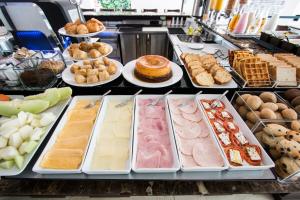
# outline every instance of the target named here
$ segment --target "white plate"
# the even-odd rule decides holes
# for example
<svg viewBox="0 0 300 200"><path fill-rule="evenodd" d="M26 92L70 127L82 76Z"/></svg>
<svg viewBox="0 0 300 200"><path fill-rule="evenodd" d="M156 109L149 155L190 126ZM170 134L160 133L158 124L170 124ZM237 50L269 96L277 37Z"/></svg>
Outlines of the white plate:
<svg viewBox="0 0 300 200"><path fill-rule="evenodd" d="M69 51L68 52L69 47L67 48L63 51L63 54L62 54L65 59L68 60L77 61L82 61L82 59L81 60L80 59L76 59L70 56ZM83 59L84 60L96 60L102 57L105 57L112 53L113 49L112 46L106 43L105 43L110 49L110 51L106 54L99 56L101 57L95 58L90 58L90 57L86 59Z"/></svg>
<svg viewBox="0 0 300 200"><path fill-rule="evenodd" d="M199 166L195 167L185 167L183 166L182 157L182 153L180 152L179 145L179 136L176 134L175 129L175 127L172 118L173 115L170 108L170 100L181 99L191 100L195 100L195 95L168 95L166 99L167 103L168 103L169 113L171 117L171 121L175 138L175 140L177 148L177 153L179 156L179 158L181 169L184 172L191 172L210 171L222 171L228 168L227 161L226 163L226 158L221 149L216 139L213 135L214 134L210 128L209 137L211 138L214 145L217 150L220 154L221 158L222 157L224 165L223 167L203 167ZM207 127L209 127L209 123L203 115L203 114L201 111L202 119L204 121ZM199 105L195 102L197 106ZM200 109L199 106L198 109Z"/></svg>
<svg viewBox="0 0 300 200"><path fill-rule="evenodd" d="M17 175L24 171L24 170L27 166L34 155L40 146L41 144L49 133L49 132L61 114L64 109L68 104L71 98L70 99L63 101L59 102L58 104L51 108L43 112L51 112L56 116L55 121L50 124L47 128L45 133L38 142L38 144L36 148L30 154L26 154L25 157L25 159L23 165L21 169L17 168L15 164L14 167L10 169L0 169L0 176L12 176ZM13 98L23 99L23 96L15 95L9 95Z"/></svg>
<svg viewBox="0 0 300 200"><path fill-rule="evenodd" d="M235 123L238 124L240 130L247 139L251 145L252 144L257 145L261 149L262 155L262 165L258 166L252 166L248 164L245 162L243 166L235 166L231 165L226 157L227 162L229 166L229 170L262 170L269 169L275 167L275 165L271 158L268 155L257 139L245 123L244 121L237 112L227 98L228 97L223 97L222 101L225 105L225 109L233 116L234 120ZM208 122L209 120L206 114L205 115L205 110L203 106L200 102L200 100L207 99L207 100L211 100L216 99L220 97L220 95L214 94L205 94L201 95L198 95L196 99L198 106L204 115ZM215 133L214 136L218 142L222 150L224 155L226 155L224 150ZM211 124L210 124L209 128L214 132L214 130Z"/></svg>
<svg viewBox="0 0 300 200"><path fill-rule="evenodd" d="M170 142L172 150L173 156L173 166L170 168L137 168L136 163L137 156L138 140L138 136L139 116L139 108L138 104L139 100L143 99L156 98L161 97L161 95L139 95L136 97L135 106L135 112L134 133L133 149L132 164L132 170L137 173L170 173L178 171L180 168L176 147L171 121L169 114L167 102L165 100L165 111L166 117L169 133Z"/></svg>
<svg viewBox="0 0 300 200"><path fill-rule="evenodd" d="M238 88L238 85L237 84L233 79L229 82L225 84L220 85L216 84L215 84L212 86L201 86L195 83L188 70L186 66L184 65L185 70L188 75L189 78L192 83L193 86L197 88Z"/></svg>
<svg viewBox="0 0 300 200"><path fill-rule="evenodd" d="M135 100L133 100L131 128L130 136L128 145L129 147L129 157L127 162L126 169L122 170L95 170L91 169L91 166L96 144L98 138L101 133L100 131L107 112L107 106L110 100L118 100L125 101L132 97L133 96L127 95L116 95L112 96L108 95L109 96L104 97L103 102L98 119L97 119L94 131L86 158L83 166L82 171L87 174L129 174L131 170L132 150L133 134L134 116L134 112Z"/></svg>
<svg viewBox="0 0 300 200"><path fill-rule="evenodd" d="M142 81L135 77L134 72L136 61L137 60L132 60L134 61L131 61L125 65L122 73L124 78L129 82L133 84L141 87L150 88L160 88L170 86L180 81L183 75L182 69L175 63L174 62L170 62L171 64L172 73L172 77L168 80L163 82L155 83L151 83Z"/></svg>
<svg viewBox="0 0 300 200"><path fill-rule="evenodd" d="M200 50L204 48L204 45L200 43L187 43L187 47L188 47L195 50Z"/></svg>
<svg viewBox="0 0 300 200"><path fill-rule="evenodd" d="M92 87L106 84L107 83L111 82L119 77L122 73L123 66L120 62L111 59L116 65L117 66L117 70L115 74L110 76L110 79L105 81L94 83L89 83L82 84L76 83L75 79L74 78L74 74L72 74L70 70L72 65L67 67L62 73L62 77L63 81L70 85L80 87ZM80 61L75 64L83 65L83 61Z"/></svg>
<svg viewBox="0 0 300 200"><path fill-rule="evenodd" d="M60 34L66 36L74 37L79 38L90 37L95 36L102 32L106 30L105 26L101 31L92 33L84 34L77 34L75 35L67 34L64 28L65 27L63 27L59 29L58 32Z"/></svg>
<svg viewBox="0 0 300 200"><path fill-rule="evenodd" d="M95 122L94 124L92 132L90 135L89 140L86 147L85 152L84 152L81 164L78 169L66 170L68 169L47 169L40 167L40 164L45 154L49 151L51 147L55 144L57 136L58 136L66 123L68 119L68 115L70 111L74 108L78 100L86 100L84 99L91 100L99 100L101 96L74 96L68 108L59 122L52 135L47 144L40 155L34 166L32 170L37 173L42 174L72 174L81 173L81 171L85 158L88 148L93 132L95 126ZM101 109L102 101L98 111L97 116L95 121L97 121L98 116Z"/></svg>

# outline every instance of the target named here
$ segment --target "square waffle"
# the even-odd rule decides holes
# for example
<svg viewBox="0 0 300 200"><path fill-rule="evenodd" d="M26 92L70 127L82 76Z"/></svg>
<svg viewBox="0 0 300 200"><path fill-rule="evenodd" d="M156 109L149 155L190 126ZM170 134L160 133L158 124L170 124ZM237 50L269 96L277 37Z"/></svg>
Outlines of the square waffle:
<svg viewBox="0 0 300 200"><path fill-rule="evenodd" d="M236 50L232 51L229 51L229 56L228 54L229 58L228 57L230 66L233 66L234 62L234 60L242 57L248 57L248 56L253 54L249 51L245 50Z"/></svg>
<svg viewBox="0 0 300 200"><path fill-rule="evenodd" d="M256 87L263 86L267 86L271 84L270 75L269 77L268 63L266 62L257 62L253 63L245 63L243 67L241 69L243 77L244 77L248 84L248 86Z"/></svg>
<svg viewBox="0 0 300 200"><path fill-rule="evenodd" d="M255 63L260 61L260 59L259 58L252 55L250 56L249 54L249 57L243 57L239 59L236 60L234 69L241 75L242 75L241 69L244 67L245 63Z"/></svg>

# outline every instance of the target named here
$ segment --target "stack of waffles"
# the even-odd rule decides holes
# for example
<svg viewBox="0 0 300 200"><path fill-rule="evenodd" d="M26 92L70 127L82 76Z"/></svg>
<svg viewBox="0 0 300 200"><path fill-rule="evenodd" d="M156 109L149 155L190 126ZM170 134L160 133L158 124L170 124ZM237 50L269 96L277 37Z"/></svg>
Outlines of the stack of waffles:
<svg viewBox="0 0 300 200"><path fill-rule="evenodd" d="M283 56L278 54L278 59L277 57L270 54L257 54L257 55L261 60L269 63L269 70L271 78L276 81L278 86L296 86L297 84L296 72L296 68L289 64L285 61L283 60L287 57L280 57Z"/></svg>
<svg viewBox="0 0 300 200"><path fill-rule="evenodd" d="M184 53L181 56L181 58L184 62L187 70L193 82L198 85L203 86L212 86L215 84L221 85L229 82L233 79L232 78L231 74L223 67L222 67L212 55L204 55L202 56L198 54Z"/></svg>
<svg viewBox="0 0 300 200"><path fill-rule="evenodd" d="M262 61L259 57L255 56L250 52L244 51L237 51L237 54L235 51L231 52L233 58L232 65L235 70L245 80L248 86L253 87L271 86L271 81L269 73L269 66L268 62Z"/></svg>

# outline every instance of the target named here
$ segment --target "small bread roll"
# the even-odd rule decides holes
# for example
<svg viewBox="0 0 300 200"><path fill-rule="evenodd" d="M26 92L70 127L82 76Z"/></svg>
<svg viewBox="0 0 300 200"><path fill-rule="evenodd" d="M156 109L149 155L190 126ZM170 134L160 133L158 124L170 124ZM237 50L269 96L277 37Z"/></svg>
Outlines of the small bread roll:
<svg viewBox="0 0 300 200"><path fill-rule="evenodd" d="M94 68L90 65L88 64L86 65L84 65L80 68L82 69L86 69L86 70Z"/></svg>
<svg viewBox="0 0 300 200"><path fill-rule="evenodd" d="M274 103L270 102L266 102L268 103L263 103L260 108L261 110L265 108L268 108L275 112L278 110L278 105Z"/></svg>
<svg viewBox="0 0 300 200"><path fill-rule="evenodd" d="M72 24L66 28L65 29L66 33L72 35L78 34L77 33L77 25L76 24Z"/></svg>
<svg viewBox="0 0 300 200"><path fill-rule="evenodd" d="M286 104L282 103L276 103L276 104L278 107L278 111L281 111L288 108L288 106Z"/></svg>
<svg viewBox="0 0 300 200"><path fill-rule="evenodd" d="M108 73L111 75L115 74L117 70L117 65L116 67L115 63L111 62L111 63L107 68Z"/></svg>
<svg viewBox="0 0 300 200"><path fill-rule="evenodd" d="M91 76L87 76L87 83L97 83L99 80L97 76L98 75L89 75Z"/></svg>
<svg viewBox="0 0 300 200"><path fill-rule="evenodd" d="M95 67L98 65L104 64L102 60L101 61L99 60L94 60L93 62L92 60L92 65Z"/></svg>
<svg viewBox="0 0 300 200"><path fill-rule="evenodd" d="M82 51L79 49L75 49L73 52L73 58L78 59L76 60L80 60L87 59L88 58L88 54L86 52Z"/></svg>
<svg viewBox="0 0 300 200"><path fill-rule="evenodd" d="M84 60L83 63L83 65L92 65L91 61L87 60Z"/></svg>
<svg viewBox="0 0 300 200"><path fill-rule="evenodd" d="M250 128L248 129L252 129L253 128L255 124L247 120L245 123L246 123L246 125Z"/></svg>
<svg viewBox="0 0 300 200"><path fill-rule="evenodd" d="M300 131L300 120L295 120L291 122L291 129L295 131Z"/></svg>
<svg viewBox="0 0 300 200"><path fill-rule="evenodd" d="M99 72L107 70L107 67L104 65L98 65L94 68L98 69Z"/></svg>
<svg viewBox="0 0 300 200"><path fill-rule="evenodd" d="M105 45L105 43L99 42L95 42L91 45L93 45L93 48L97 49L98 48L104 45Z"/></svg>
<svg viewBox="0 0 300 200"><path fill-rule="evenodd" d="M75 75L81 75L86 76L87 74L87 70L85 69L82 69L75 71Z"/></svg>
<svg viewBox="0 0 300 200"><path fill-rule="evenodd" d="M98 71L97 69L88 69L87 72L87 76L97 75L95 76L97 76L99 72Z"/></svg>
<svg viewBox="0 0 300 200"><path fill-rule="evenodd" d="M81 23L80 19L77 19L74 23L74 24L78 25L82 24Z"/></svg>
<svg viewBox="0 0 300 200"><path fill-rule="evenodd" d="M103 55L105 55L109 53L110 49L107 45L106 45L99 47L97 50Z"/></svg>
<svg viewBox="0 0 300 200"><path fill-rule="evenodd" d="M99 73L99 81L103 81L108 80L110 76L108 72L105 70L100 72Z"/></svg>
<svg viewBox="0 0 300 200"><path fill-rule="evenodd" d="M88 20L87 23L94 22L98 24L99 25L103 26L103 23L97 19L93 18L92 18Z"/></svg>
<svg viewBox="0 0 300 200"><path fill-rule="evenodd" d="M248 98L249 97L252 95L248 94L244 94L239 96L238 96L236 100L236 102L237 104L242 106L243 104L244 106L244 101L245 103Z"/></svg>
<svg viewBox="0 0 300 200"><path fill-rule="evenodd" d="M75 49L79 49L80 44L76 43L72 43L69 47L68 49L70 50Z"/></svg>
<svg viewBox="0 0 300 200"><path fill-rule="evenodd" d="M76 30L78 34L88 34L89 32L87 27L85 26L87 25L81 24L79 25L78 25Z"/></svg>
<svg viewBox="0 0 300 200"><path fill-rule="evenodd" d="M278 120L283 119L283 118L280 112L275 112L277 118L276 119Z"/></svg>
<svg viewBox="0 0 300 200"><path fill-rule="evenodd" d="M263 108L265 109L262 109L260 113L260 117L263 119L275 119L277 118L276 114L272 110L268 108Z"/></svg>
<svg viewBox="0 0 300 200"><path fill-rule="evenodd" d="M284 119L293 120L297 120L297 116L298 117L296 112L292 109L286 109L281 112Z"/></svg>
<svg viewBox="0 0 300 200"><path fill-rule="evenodd" d="M246 119L247 114L249 111L246 106L240 106L238 110L238 112L243 119Z"/></svg>
<svg viewBox="0 0 300 200"><path fill-rule="evenodd" d="M101 56L101 54L98 50L94 49L91 49L89 52L89 56L92 58L97 58Z"/></svg>
<svg viewBox="0 0 300 200"><path fill-rule="evenodd" d="M275 94L271 92L262 92L259 96L262 100L262 101L266 103L266 102L270 102L275 103L277 102L277 98Z"/></svg>
<svg viewBox="0 0 300 200"><path fill-rule="evenodd" d="M64 29L66 29L74 24L71 22L67 22L69 23L65 24Z"/></svg>
<svg viewBox="0 0 300 200"><path fill-rule="evenodd" d="M86 25L89 32L90 33L92 33L101 31L101 26L95 22L87 22Z"/></svg>
<svg viewBox="0 0 300 200"><path fill-rule="evenodd" d="M78 74L76 74L75 77L75 82L80 84L85 83L86 83L86 79L85 76Z"/></svg>
<svg viewBox="0 0 300 200"><path fill-rule="evenodd" d="M85 42L81 42L79 46L80 50L87 52L89 52L92 48L93 50L93 45L89 43Z"/></svg>
<svg viewBox="0 0 300 200"><path fill-rule="evenodd" d="M247 105L253 110L255 111L259 109L263 102L258 96L253 95L253 96L248 97L246 101Z"/></svg>
<svg viewBox="0 0 300 200"><path fill-rule="evenodd" d="M260 112L258 111L250 112L252 111L248 112L246 116L247 120L249 120L251 123L256 124L257 120L258 121L260 117Z"/></svg>
<svg viewBox="0 0 300 200"><path fill-rule="evenodd" d="M80 66L76 64L73 64L70 69L71 73L75 74L76 71L80 69Z"/></svg>
<svg viewBox="0 0 300 200"><path fill-rule="evenodd" d="M109 65L110 61L111 60L106 57L103 57L102 59L105 65Z"/></svg>

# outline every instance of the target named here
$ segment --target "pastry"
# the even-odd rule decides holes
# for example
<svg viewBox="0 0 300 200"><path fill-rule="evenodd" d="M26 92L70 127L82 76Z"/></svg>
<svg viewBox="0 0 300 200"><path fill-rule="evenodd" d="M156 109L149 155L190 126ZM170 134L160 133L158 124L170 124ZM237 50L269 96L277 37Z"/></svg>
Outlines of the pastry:
<svg viewBox="0 0 300 200"><path fill-rule="evenodd" d="M195 77L196 82L200 85L203 86L210 86L214 85L214 80L212 76L212 75L205 71L204 71L200 73Z"/></svg>
<svg viewBox="0 0 300 200"><path fill-rule="evenodd" d="M267 103L263 103L260 108L261 110L265 108L267 108L275 112L278 110L278 105L274 103L268 102Z"/></svg>
<svg viewBox="0 0 300 200"><path fill-rule="evenodd" d="M284 140L280 140L276 146L276 149L282 153L283 153L295 159L299 159L300 157L300 144L297 142L293 140L282 139Z"/></svg>
<svg viewBox="0 0 300 200"><path fill-rule="evenodd" d="M285 98L289 101L291 101L295 98L299 96L300 96L300 90L298 89L291 89L287 90L284 94Z"/></svg>
<svg viewBox="0 0 300 200"><path fill-rule="evenodd" d="M86 52L82 51L79 49L75 49L73 52L73 56L72 57L79 60L87 59L88 58L88 54Z"/></svg>
<svg viewBox="0 0 300 200"><path fill-rule="evenodd" d="M275 112L276 118L278 120L282 120L283 118L280 112Z"/></svg>
<svg viewBox="0 0 300 200"><path fill-rule="evenodd" d="M252 112L248 112L246 115L246 119L250 121L251 123L256 124L257 121L258 123L260 116L260 112L259 111L256 111Z"/></svg>
<svg viewBox="0 0 300 200"><path fill-rule="evenodd" d="M271 92L262 92L259 96L263 102L267 103L268 102L276 103L277 102L277 98L275 94Z"/></svg>
<svg viewBox="0 0 300 200"><path fill-rule="evenodd" d="M258 131L260 132L256 132L255 135L258 141L263 145L262 136L266 133L263 131Z"/></svg>
<svg viewBox="0 0 300 200"><path fill-rule="evenodd" d="M108 66L107 68L107 72L111 75L115 74L117 70L117 68L115 64L116 63L111 62Z"/></svg>
<svg viewBox="0 0 300 200"><path fill-rule="evenodd" d="M300 131L300 121L299 120L295 120L291 122L291 129L295 131Z"/></svg>
<svg viewBox="0 0 300 200"><path fill-rule="evenodd" d="M99 73L99 81L103 81L108 80L110 76L108 72L105 70L100 72Z"/></svg>
<svg viewBox="0 0 300 200"><path fill-rule="evenodd" d="M276 103L277 107L278 105L278 110L281 111L288 108L288 106L286 104L282 103Z"/></svg>
<svg viewBox="0 0 300 200"><path fill-rule="evenodd" d="M280 176L282 178L288 177L290 175L287 171L287 170L282 167L280 160L276 160L278 161L275 161L275 171L279 177Z"/></svg>
<svg viewBox="0 0 300 200"><path fill-rule="evenodd" d="M97 58L101 56L101 54L98 50L94 49L91 49L89 52L89 56L92 58Z"/></svg>
<svg viewBox="0 0 300 200"><path fill-rule="evenodd" d="M298 116L296 112L292 109L286 109L282 111L282 115L284 119L293 120L297 120Z"/></svg>
<svg viewBox="0 0 300 200"><path fill-rule="evenodd" d="M89 32L90 33L97 32L101 31L101 26L95 22L87 22L86 25Z"/></svg>
<svg viewBox="0 0 300 200"><path fill-rule="evenodd" d="M253 110L254 110L254 111L259 109L263 102L258 96L252 95L254 96L249 96L251 97L247 98L246 102L249 107Z"/></svg>
<svg viewBox="0 0 300 200"><path fill-rule="evenodd" d="M73 35L77 34L77 25L75 24L71 24L67 26L67 29L65 26L65 30L67 34Z"/></svg>
<svg viewBox="0 0 300 200"><path fill-rule="evenodd" d="M296 106L300 105L300 96L296 97L291 101L292 106L296 107Z"/></svg>
<svg viewBox="0 0 300 200"><path fill-rule="evenodd" d="M76 74L75 77L75 79L76 83L80 83L79 84L87 82L86 81L86 77L80 74Z"/></svg>
<svg viewBox="0 0 300 200"><path fill-rule="evenodd" d="M76 30L78 34L88 34L89 32L87 26L83 24L81 24L77 26Z"/></svg>
<svg viewBox="0 0 300 200"><path fill-rule="evenodd" d="M284 136L288 134L289 129L285 128L284 126L280 125L273 123L275 124L267 124L265 128L263 129L265 133L266 133L271 136L276 136L276 137L280 136Z"/></svg>
<svg viewBox="0 0 300 200"><path fill-rule="evenodd" d="M238 112L241 116L241 117L245 119L247 115L247 114L249 111L246 106L240 106L238 110Z"/></svg>
<svg viewBox="0 0 300 200"><path fill-rule="evenodd" d="M110 49L107 45L103 45L100 47L96 49L103 55L105 55L109 53Z"/></svg>
<svg viewBox="0 0 300 200"><path fill-rule="evenodd" d="M87 76L96 75L97 76L99 72L98 71L97 69L88 69L87 72Z"/></svg>
<svg viewBox="0 0 300 200"><path fill-rule="evenodd" d="M38 67L42 69L44 68L49 69L55 73L56 74L58 74L63 71L63 70L65 66L64 62L62 61L56 61L48 60L45 60L41 61L41 62Z"/></svg>
<svg viewBox="0 0 300 200"><path fill-rule="evenodd" d="M79 49L83 51L88 52L92 49L93 49L93 44L85 42L81 42L79 45Z"/></svg>
<svg viewBox="0 0 300 200"><path fill-rule="evenodd" d="M97 75L89 75L91 76L87 76L87 81L88 85L90 83L97 83L99 80Z"/></svg>
<svg viewBox="0 0 300 200"><path fill-rule="evenodd" d="M300 113L300 105L299 105L295 107L295 111L299 113Z"/></svg>
<svg viewBox="0 0 300 200"><path fill-rule="evenodd" d="M76 74L74 73L80 69L80 66L76 64L73 64L70 69L71 71L71 73Z"/></svg>
<svg viewBox="0 0 300 200"><path fill-rule="evenodd" d="M284 140L284 137L282 136L278 137L274 137L267 134L263 134L262 137L262 141L267 147L272 148L276 148L278 146L277 143L282 140Z"/></svg>
<svg viewBox="0 0 300 200"><path fill-rule="evenodd" d="M135 76L139 79L146 82L162 82L168 80L172 77L172 72L170 64L170 62L167 58L157 55L147 55L141 57L137 59L134 71Z"/></svg>
<svg viewBox="0 0 300 200"><path fill-rule="evenodd" d="M287 139L296 141L296 142L300 143L300 132L292 130L290 132L289 130L286 136Z"/></svg>
<svg viewBox="0 0 300 200"><path fill-rule="evenodd" d="M248 97L252 96L249 94L245 94L241 95L238 95L237 100L236 98L236 102L238 105L242 105L241 106L245 104L245 103L248 98Z"/></svg>
<svg viewBox="0 0 300 200"><path fill-rule="evenodd" d="M280 154L282 153L276 150L278 149L272 148L270 150L269 148L269 153L270 153L272 158L275 159L275 160L280 158L282 154Z"/></svg>

